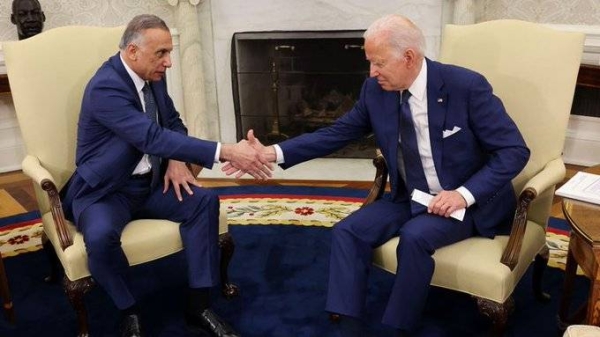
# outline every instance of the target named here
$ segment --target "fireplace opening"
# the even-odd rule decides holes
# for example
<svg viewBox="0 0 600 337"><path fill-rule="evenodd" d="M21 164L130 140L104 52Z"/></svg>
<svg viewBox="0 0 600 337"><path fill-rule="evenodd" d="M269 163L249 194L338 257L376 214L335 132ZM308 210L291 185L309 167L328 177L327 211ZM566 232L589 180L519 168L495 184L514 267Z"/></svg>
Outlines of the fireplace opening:
<svg viewBox="0 0 600 337"><path fill-rule="evenodd" d="M335 120L353 107L358 97L363 82L369 75L369 65L365 58L363 47L362 31L346 31L241 32L233 35L231 60L233 93L236 121L237 140L245 139L247 130L252 129L261 142L268 145L332 124ZM367 136L330 155L331 157L352 158L373 158L376 146L373 137Z"/></svg>

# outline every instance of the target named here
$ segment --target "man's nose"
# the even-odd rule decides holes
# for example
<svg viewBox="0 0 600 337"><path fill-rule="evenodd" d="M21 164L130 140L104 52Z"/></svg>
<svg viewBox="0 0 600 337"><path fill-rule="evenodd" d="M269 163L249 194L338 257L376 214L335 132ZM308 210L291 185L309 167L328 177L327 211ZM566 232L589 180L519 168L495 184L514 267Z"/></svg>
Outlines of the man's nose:
<svg viewBox="0 0 600 337"><path fill-rule="evenodd" d="M170 68L172 65L172 63L170 55L168 55L165 59L164 65L166 68Z"/></svg>
<svg viewBox="0 0 600 337"><path fill-rule="evenodd" d="M379 74L377 68L376 70L376 66L372 65L371 64L369 71L370 69L370 77L377 77L378 75Z"/></svg>

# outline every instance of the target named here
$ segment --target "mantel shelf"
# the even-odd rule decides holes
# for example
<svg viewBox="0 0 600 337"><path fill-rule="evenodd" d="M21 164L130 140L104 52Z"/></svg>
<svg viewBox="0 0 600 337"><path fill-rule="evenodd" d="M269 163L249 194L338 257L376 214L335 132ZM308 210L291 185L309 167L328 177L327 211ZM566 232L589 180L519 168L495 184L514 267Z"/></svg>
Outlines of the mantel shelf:
<svg viewBox="0 0 600 337"><path fill-rule="evenodd" d="M594 88L600 88L600 66L581 64L577 80L577 85ZM10 93L10 87L7 74L0 74L0 93Z"/></svg>

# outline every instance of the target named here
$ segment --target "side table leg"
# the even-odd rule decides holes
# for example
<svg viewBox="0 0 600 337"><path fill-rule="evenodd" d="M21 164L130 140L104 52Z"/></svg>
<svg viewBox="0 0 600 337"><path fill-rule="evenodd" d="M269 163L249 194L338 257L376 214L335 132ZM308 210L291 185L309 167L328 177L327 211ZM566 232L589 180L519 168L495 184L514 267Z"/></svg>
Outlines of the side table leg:
<svg viewBox="0 0 600 337"><path fill-rule="evenodd" d="M3 302L4 313L7 320L11 323L15 324L15 318L12 301L8 285L8 282L3 262L1 255L0 256L0 294L2 298Z"/></svg>
<svg viewBox="0 0 600 337"><path fill-rule="evenodd" d="M571 319L569 315L569 309L571 302L575 277L577 268L577 264L571 250L571 245L573 242L573 237L571 237L566 263L565 269L564 282L563 288L562 295L560 299L558 316L559 324L559 328L562 330L566 329L566 327L572 323Z"/></svg>
<svg viewBox="0 0 600 337"><path fill-rule="evenodd" d="M591 283L588 304L587 316L586 318L587 324L594 325L600 325L600 271L597 263L600 257L600 248L593 247L593 251L595 259L594 269L593 267L594 272L590 279Z"/></svg>

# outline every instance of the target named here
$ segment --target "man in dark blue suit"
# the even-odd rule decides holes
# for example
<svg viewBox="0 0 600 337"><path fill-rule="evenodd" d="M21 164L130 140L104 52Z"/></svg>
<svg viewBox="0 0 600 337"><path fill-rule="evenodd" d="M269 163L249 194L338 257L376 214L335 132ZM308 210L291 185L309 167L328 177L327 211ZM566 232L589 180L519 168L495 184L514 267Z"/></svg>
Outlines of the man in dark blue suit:
<svg viewBox="0 0 600 337"><path fill-rule="evenodd" d="M194 163L210 169L216 161L226 161L257 178L270 177L270 166L263 156L245 141L235 144L226 144L190 137L168 94L164 74L171 65L170 54L173 48L170 32L164 21L154 15L140 15L132 19L124 32L119 46L120 51L105 62L91 79L85 89L78 126L75 172L61 192L66 216L74 222L83 235L88 255L89 268L93 277L106 291L122 314L121 336L137 336L141 334L139 312L125 276L128 263L120 244L120 237L125 224L136 218L167 219L181 223L180 230L188 266L189 293L186 314L187 324L198 330L204 330L214 336L239 336L209 308L209 289L218 283L218 233L219 197L201 186L187 168L185 163Z"/></svg>
<svg viewBox="0 0 600 337"><path fill-rule="evenodd" d="M434 267L432 256L436 249L476 235L492 237L510 222L516 203L511 181L525 166L529 157L529 151L519 131L485 78L480 74L460 67L438 63L424 57L425 40L421 31L409 20L399 15L389 15L374 22L364 34L366 58L370 63L370 78L364 82L359 99L355 106L332 125L285 141L273 146L263 147L256 138L250 137L250 143L284 168L334 152L352 141L372 132L389 168L391 191L390 195L358 210L337 224L333 229L326 310L341 315L340 327L343 336L360 336L360 318L364 315L368 273L372 262L372 249L400 234L401 239L397 249L398 267L390 297L382 321L396 328L399 335L416 332L425 303ZM410 200L414 189L434 196L426 207ZM463 221L450 216L465 209ZM237 172L236 168L225 165L224 170L228 175Z"/></svg>

